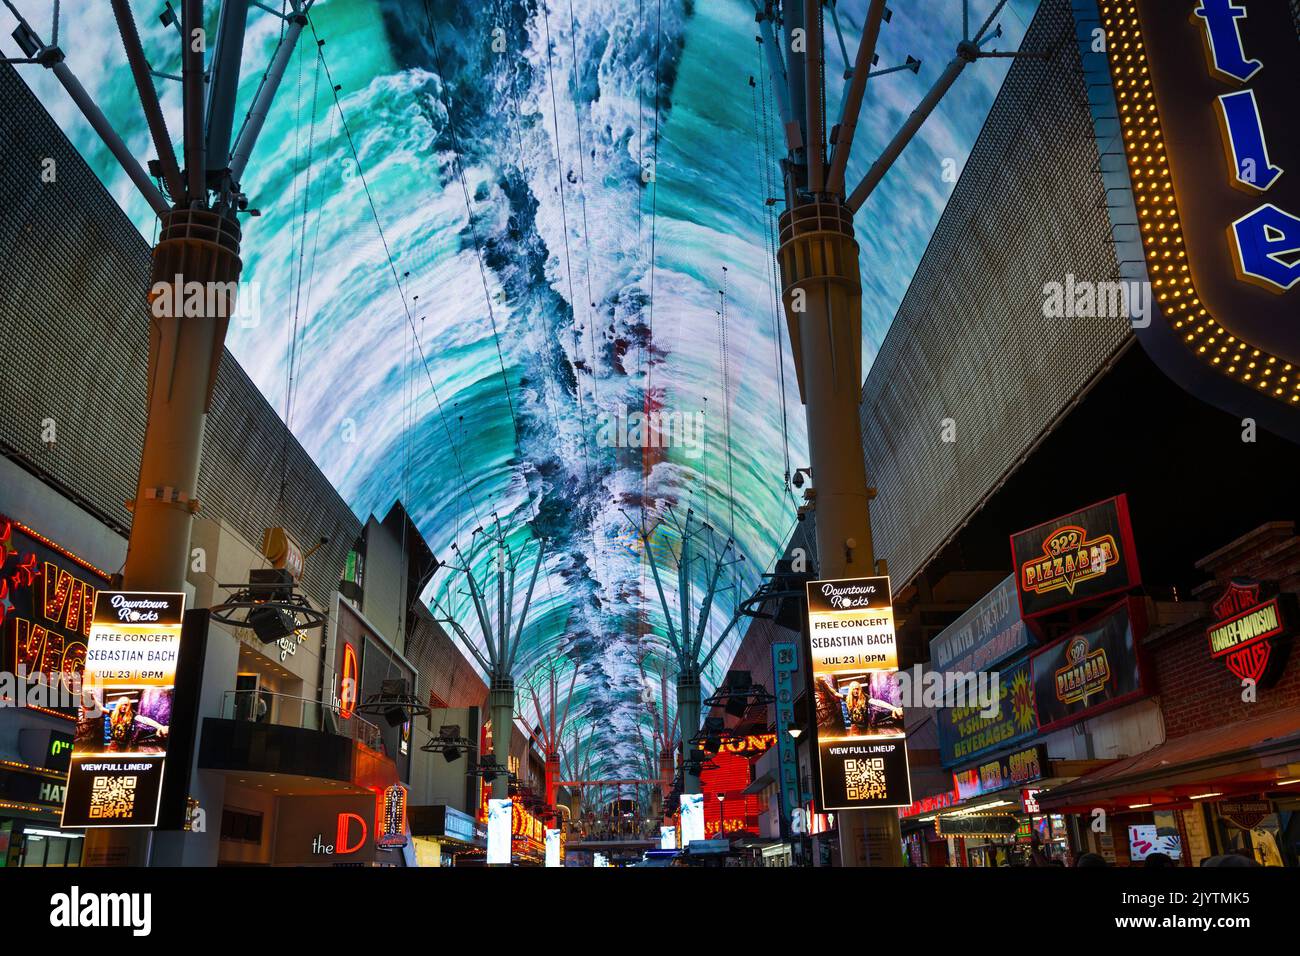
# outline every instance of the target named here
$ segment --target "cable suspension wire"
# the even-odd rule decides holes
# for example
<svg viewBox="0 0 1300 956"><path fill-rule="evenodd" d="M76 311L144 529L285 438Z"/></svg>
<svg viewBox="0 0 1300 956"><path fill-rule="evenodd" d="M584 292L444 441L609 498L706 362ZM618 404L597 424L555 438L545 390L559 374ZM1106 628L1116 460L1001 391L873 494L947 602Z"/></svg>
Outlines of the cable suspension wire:
<svg viewBox="0 0 1300 956"><path fill-rule="evenodd" d="M587 439L586 419L581 378L576 367L580 359L580 337L576 326L577 322L576 296L573 279L570 248L562 145L558 127L558 108L552 66L552 56L547 5L545 1L540 4L545 34L544 39L546 49L547 79L552 105L552 122L555 141L556 173L561 207L564 256L570 307L574 320L573 336L574 350L575 393L578 405L579 420L582 426L584 468L588 487L591 483L590 466Z"/></svg>
<svg viewBox="0 0 1300 956"><path fill-rule="evenodd" d="M448 116L448 129L452 138L453 162L463 194L471 237L473 242L486 304L492 328L499 364L517 446L520 441L520 432L493 306L475 220L461 158L462 152L455 124L455 108L447 96L444 100ZM431 14L428 0L424 0L426 20L431 32L431 44L439 77L446 87L446 74L443 69L436 24Z"/></svg>
<svg viewBox="0 0 1300 956"><path fill-rule="evenodd" d="M791 472L783 338L784 323L782 314L777 247L778 228L772 200L776 189L773 159L772 131L776 125L771 97L768 90L767 70L762 45L763 39L760 35L756 38L757 66L757 84L751 76L750 84L753 96L756 134L759 144L759 179L764 210L766 254L765 272L772 323L775 364L780 394L782 438L784 461L782 485L785 492L797 508L797 502L790 485Z"/></svg>
<svg viewBox="0 0 1300 956"><path fill-rule="evenodd" d="M380 238L391 275L400 297L407 322L415 335L415 325L377 209L338 94L340 87L334 82L312 19L309 14L308 24L318 44L317 53L331 89L337 114L341 125ZM459 451L446 420L445 412L434 381L427 357L422 346L417 342L422 364L438 409L440 420L447 435L464 491L468 498L477 523L481 524L476 497L463 468Z"/></svg>
<svg viewBox="0 0 1300 956"><path fill-rule="evenodd" d="M580 83L578 73L578 58L576 42L576 25L572 0L569 0L570 33L572 56L572 97L575 115L579 164L579 183L584 249L584 268L589 309L588 314L589 348L591 363L592 398L595 403L599 404L597 365L597 349L595 336L596 306L591 280L590 236L587 215L585 171L585 150L582 131L583 124L579 102Z"/></svg>

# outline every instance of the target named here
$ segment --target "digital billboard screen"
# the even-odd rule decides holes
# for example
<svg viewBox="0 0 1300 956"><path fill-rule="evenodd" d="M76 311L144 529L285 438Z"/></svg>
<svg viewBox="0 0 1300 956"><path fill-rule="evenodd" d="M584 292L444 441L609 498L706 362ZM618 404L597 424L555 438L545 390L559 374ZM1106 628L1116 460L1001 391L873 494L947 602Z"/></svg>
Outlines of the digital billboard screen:
<svg viewBox="0 0 1300 956"><path fill-rule="evenodd" d="M85 686L73 743L62 822L63 827L149 827L157 825L173 710L176 679L182 635L184 594L99 591L96 597L85 658Z"/></svg>
<svg viewBox="0 0 1300 956"><path fill-rule="evenodd" d="M816 731L822 811L907 806L911 800L896 640L889 577L877 577L807 582L809 667L817 719Z"/></svg>

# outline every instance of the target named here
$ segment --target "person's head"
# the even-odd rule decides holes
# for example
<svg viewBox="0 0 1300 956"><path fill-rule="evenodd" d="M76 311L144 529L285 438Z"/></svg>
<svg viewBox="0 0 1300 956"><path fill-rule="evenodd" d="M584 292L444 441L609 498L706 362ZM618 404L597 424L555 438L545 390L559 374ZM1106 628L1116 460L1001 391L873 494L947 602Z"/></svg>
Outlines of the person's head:
<svg viewBox="0 0 1300 956"><path fill-rule="evenodd" d="M1208 867L1256 867L1260 864L1254 859L1238 853L1227 853L1208 858L1202 862L1201 866Z"/></svg>
<svg viewBox="0 0 1300 956"><path fill-rule="evenodd" d="M861 686L858 681L853 681L849 684L848 693L848 698L851 702L855 702L858 699L862 692Z"/></svg>
<svg viewBox="0 0 1300 956"><path fill-rule="evenodd" d="M1108 865L1105 859L1097 853L1088 852L1081 855L1076 862L1076 867L1080 868L1089 867L1105 867Z"/></svg>
<svg viewBox="0 0 1300 956"><path fill-rule="evenodd" d="M1173 860L1166 854L1162 852L1153 852L1146 857L1143 862L1144 867L1151 868L1161 868L1174 866Z"/></svg>

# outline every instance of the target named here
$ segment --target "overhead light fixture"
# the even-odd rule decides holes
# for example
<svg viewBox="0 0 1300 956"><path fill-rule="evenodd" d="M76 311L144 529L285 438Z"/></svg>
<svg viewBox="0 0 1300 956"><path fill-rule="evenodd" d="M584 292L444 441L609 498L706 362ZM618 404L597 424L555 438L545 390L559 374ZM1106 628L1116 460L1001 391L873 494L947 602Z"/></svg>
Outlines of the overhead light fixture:
<svg viewBox="0 0 1300 956"><path fill-rule="evenodd" d="M802 731L800 727L791 725L787 730L788 733L793 739L798 740L801 735Z"/></svg>
<svg viewBox="0 0 1300 956"><path fill-rule="evenodd" d="M1188 798L1194 800L1223 796L1222 792L1210 792L1196 795L1192 795Z"/></svg>
<svg viewBox="0 0 1300 956"><path fill-rule="evenodd" d="M1149 807L1154 804L1147 802L1149 803L1144 803L1130 804L1128 809L1137 809Z"/></svg>
<svg viewBox="0 0 1300 956"><path fill-rule="evenodd" d="M1300 778L1294 778L1292 779L1278 781L1274 786L1283 786L1292 785L1300 783Z"/></svg>

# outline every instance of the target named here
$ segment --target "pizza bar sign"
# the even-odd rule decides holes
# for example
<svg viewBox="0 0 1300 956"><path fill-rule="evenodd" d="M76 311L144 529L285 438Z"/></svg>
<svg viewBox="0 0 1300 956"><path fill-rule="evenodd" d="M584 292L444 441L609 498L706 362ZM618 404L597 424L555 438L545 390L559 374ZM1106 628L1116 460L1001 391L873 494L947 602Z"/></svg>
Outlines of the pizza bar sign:
<svg viewBox="0 0 1300 956"><path fill-rule="evenodd" d="M1283 652L1275 652L1277 643L1289 634L1290 622L1294 614L1287 594L1262 599L1262 583L1248 579L1234 579L1213 606L1215 622L1207 629L1211 658L1223 659L1229 671L1243 681L1250 680L1264 687L1276 677L1285 656Z"/></svg>

